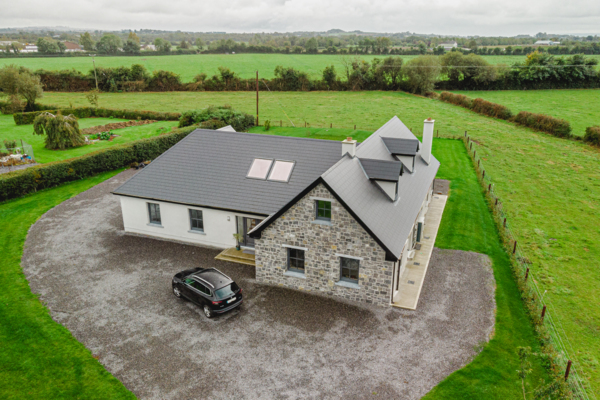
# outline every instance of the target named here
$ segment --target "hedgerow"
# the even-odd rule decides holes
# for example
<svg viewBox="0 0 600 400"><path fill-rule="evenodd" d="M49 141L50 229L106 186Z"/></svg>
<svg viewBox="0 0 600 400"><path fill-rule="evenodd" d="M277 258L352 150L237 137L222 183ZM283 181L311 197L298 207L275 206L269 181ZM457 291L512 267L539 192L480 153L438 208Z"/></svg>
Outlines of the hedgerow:
<svg viewBox="0 0 600 400"><path fill-rule="evenodd" d="M231 125L237 132L246 131L253 126L255 121L253 116L249 114L240 111L234 110L229 106L210 106L206 109L189 111L183 113L179 121L179 128L197 124L202 124L201 127L208 129L219 129L217 128L227 125ZM215 122L219 120L222 124Z"/></svg>
<svg viewBox="0 0 600 400"><path fill-rule="evenodd" d="M590 127L587 127L586 130L583 140L585 143L596 146L600 146L600 126L594 126Z"/></svg>
<svg viewBox="0 0 600 400"><path fill-rule="evenodd" d="M512 116L512 112L508 107L481 99L482 98L473 99L461 94L456 94L448 92L442 92L440 95L440 100L466 108L480 114L506 120L510 119Z"/></svg>
<svg viewBox="0 0 600 400"><path fill-rule="evenodd" d="M480 98L476 98L472 103L471 109L475 112L488 116L506 120L510 119L512 116L512 112L508 107L498 104L490 102Z"/></svg>
<svg viewBox="0 0 600 400"><path fill-rule="evenodd" d="M572 138L571 127L568 121L552 117L547 115L521 111L513 119L514 122L520 125L526 126L540 131L548 133L557 137L566 138Z"/></svg>
<svg viewBox="0 0 600 400"><path fill-rule="evenodd" d="M125 167L134 162L140 162L154 159L181 140L197 127L193 126L175 130L171 133L151 138L134 141L127 144L119 145L71 159L42 165L0 175L0 201L4 201L65 183L94 175L102 172L109 171Z"/></svg>
<svg viewBox="0 0 600 400"><path fill-rule="evenodd" d="M134 120L149 120L172 121L179 120L181 113L171 113L150 111L138 110L125 110L85 107L79 107L77 108L69 108L49 110L44 110L55 114L59 111L64 115L72 114L78 118L89 118L94 117L111 118L118 118ZM36 112L18 113L13 114L14 122L18 125L32 124L34 120L42 111L34 111Z"/></svg>

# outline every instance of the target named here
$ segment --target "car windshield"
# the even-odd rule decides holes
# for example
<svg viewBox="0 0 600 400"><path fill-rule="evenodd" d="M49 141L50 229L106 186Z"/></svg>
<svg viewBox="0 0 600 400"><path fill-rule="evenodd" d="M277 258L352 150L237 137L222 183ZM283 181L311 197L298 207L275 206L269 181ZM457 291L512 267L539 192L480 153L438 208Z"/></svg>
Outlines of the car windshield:
<svg viewBox="0 0 600 400"><path fill-rule="evenodd" d="M215 296L217 299L221 299L229 297L239 290L239 289L238 285L234 282L229 285L219 289L215 291Z"/></svg>

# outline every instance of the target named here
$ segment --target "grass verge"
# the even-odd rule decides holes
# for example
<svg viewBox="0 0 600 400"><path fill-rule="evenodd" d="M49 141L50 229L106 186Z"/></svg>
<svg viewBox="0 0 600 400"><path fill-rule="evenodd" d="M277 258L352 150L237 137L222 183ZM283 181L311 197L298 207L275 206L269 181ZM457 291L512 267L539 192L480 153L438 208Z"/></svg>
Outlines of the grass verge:
<svg viewBox="0 0 600 400"><path fill-rule="evenodd" d="M65 200L113 176L120 171L114 171L40 192L23 198L0 204L0 222L3 228L0 234L0 245L3 250L2 254L0 276L0 372L0 399L132 399L136 398L94 358L89 350L76 340L66 328L53 321L45 307L31 291L20 265L25 238L31 225L48 210Z"/></svg>

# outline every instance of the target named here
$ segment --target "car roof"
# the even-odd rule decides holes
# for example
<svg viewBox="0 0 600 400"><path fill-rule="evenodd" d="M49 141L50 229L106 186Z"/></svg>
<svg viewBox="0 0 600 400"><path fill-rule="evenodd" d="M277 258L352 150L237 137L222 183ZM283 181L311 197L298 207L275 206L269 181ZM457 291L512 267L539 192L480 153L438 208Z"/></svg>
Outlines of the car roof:
<svg viewBox="0 0 600 400"><path fill-rule="evenodd" d="M203 281L208 284L209 289L213 290L217 290L230 284L234 281L229 277L220 271L214 268L209 269L194 273L192 276L199 279L201 283Z"/></svg>

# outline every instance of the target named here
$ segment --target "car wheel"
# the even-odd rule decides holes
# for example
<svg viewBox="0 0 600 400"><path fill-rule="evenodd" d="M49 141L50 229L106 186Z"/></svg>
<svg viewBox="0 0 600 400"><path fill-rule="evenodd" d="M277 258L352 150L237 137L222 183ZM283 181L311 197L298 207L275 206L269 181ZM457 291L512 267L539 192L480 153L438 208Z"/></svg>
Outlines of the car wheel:
<svg viewBox="0 0 600 400"><path fill-rule="evenodd" d="M212 311L208 305L204 305L203 309L204 313L207 318L212 318L214 315L213 311Z"/></svg>
<svg viewBox="0 0 600 400"><path fill-rule="evenodd" d="M181 298L182 296L181 292L180 291L177 286L173 286L173 292L176 297Z"/></svg>

